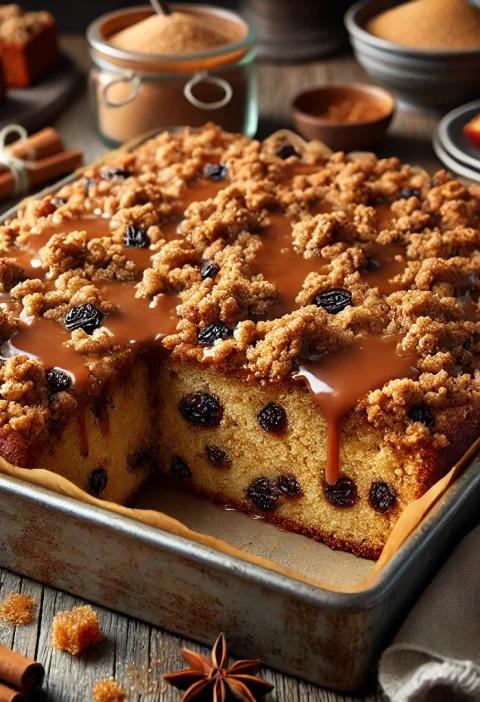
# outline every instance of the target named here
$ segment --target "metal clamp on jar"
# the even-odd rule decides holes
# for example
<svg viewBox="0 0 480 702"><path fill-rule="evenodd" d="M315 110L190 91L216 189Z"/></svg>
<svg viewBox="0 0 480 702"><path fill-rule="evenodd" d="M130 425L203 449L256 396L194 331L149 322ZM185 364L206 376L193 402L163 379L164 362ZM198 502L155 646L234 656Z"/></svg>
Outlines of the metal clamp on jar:
<svg viewBox="0 0 480 702"><path fill-rule="evenodd" d="M113 34L146 18L153 13L151 8L133 8L116 11L103 16L90 25L87 31L92 63L90 74L90 89L98 129L103 139L110 145L115 146L148 131L185 125L200 126L211 119L227 130L253 136L257 128L258 112L254 62L255 52L255 36L253 31L236 13L209 6L176 5L174 9L191 14L197 14L228 26L232 42L201 53L182 55L157 55L124 50L113 46L108 40Z"/></svg>

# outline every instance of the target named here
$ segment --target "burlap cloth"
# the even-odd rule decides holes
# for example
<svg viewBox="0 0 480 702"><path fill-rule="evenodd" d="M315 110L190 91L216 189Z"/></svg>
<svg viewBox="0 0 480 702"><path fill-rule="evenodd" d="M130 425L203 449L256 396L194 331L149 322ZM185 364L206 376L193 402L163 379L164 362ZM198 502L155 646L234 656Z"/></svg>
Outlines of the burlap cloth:
<svg viewBox="0 0 480 702"><path fill-rule="evenodd" d="M442 687L442 700L480 700L480 525L464 539L419 600L402 626L393 643L382 655L379 670L379 678L383 689L393 702L421 702L427 699L434 700Z"/></svg>

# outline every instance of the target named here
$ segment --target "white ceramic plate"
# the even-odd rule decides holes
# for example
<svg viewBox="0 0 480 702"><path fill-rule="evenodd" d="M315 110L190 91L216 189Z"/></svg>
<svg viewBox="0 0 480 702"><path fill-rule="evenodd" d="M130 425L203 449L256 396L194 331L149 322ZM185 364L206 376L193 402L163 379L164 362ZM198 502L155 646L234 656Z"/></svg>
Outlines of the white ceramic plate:
<svg viewBox="0 0 480 702"><path fill-rule="evenodd" d="M438 157L450 171L458 175L476 182L480 182L480 160L478 164L479 169L477 170L462 163L453 158L442 146L436 133L433 138L433 147L435 152Z"/></svg>
<svg viewBox="0 0 480 702"><path fill-rule="evenodd" d="M471 145L463 134L463 127L477 115L480 113L480 99L452 110L441 121L438 127L436 136L441 147L454 159L465 165L476 169L480 169L480 149Z"/></svg>

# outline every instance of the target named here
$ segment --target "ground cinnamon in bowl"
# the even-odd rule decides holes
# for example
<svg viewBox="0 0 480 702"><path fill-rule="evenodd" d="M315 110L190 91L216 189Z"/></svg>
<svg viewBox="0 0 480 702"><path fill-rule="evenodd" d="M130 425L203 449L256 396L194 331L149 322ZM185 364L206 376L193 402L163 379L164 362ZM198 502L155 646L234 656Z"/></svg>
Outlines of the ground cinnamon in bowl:
<svg viewBox="0 0 480 702"><path fill-rule="evenodd" d="M318 116L328 120L333 123L339 123L346 124L360 122L366 122L376 120L382 116L382 110L378 107L369 102L362 100L343 100L341 102L329 105L325 112L321 112Z"/></svg>
<svg viewBox="0 0 480 702"><path fill-rule="evenodd" d="M404 46L419 49L441 51L458 51L480 49L480 10L472 5L466 0L411 0L376 16L366 24L367 31L381 39Z"/></svg>

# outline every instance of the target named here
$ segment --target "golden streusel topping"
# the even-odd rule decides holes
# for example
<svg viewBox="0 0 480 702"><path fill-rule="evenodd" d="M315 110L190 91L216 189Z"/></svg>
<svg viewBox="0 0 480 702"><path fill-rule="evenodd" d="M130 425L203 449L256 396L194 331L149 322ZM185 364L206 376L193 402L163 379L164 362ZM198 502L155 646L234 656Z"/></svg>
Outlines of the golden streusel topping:
<svg viewBox="0 0 480 702"><path fill-rule="evenodd" d="M23 13L17 5L7 5L4 9L0 8L0 41L11 44L23 44L29 41L33 37L42 32L45 28L54 24L54 18L48 11L28 12Z"/></svg>

